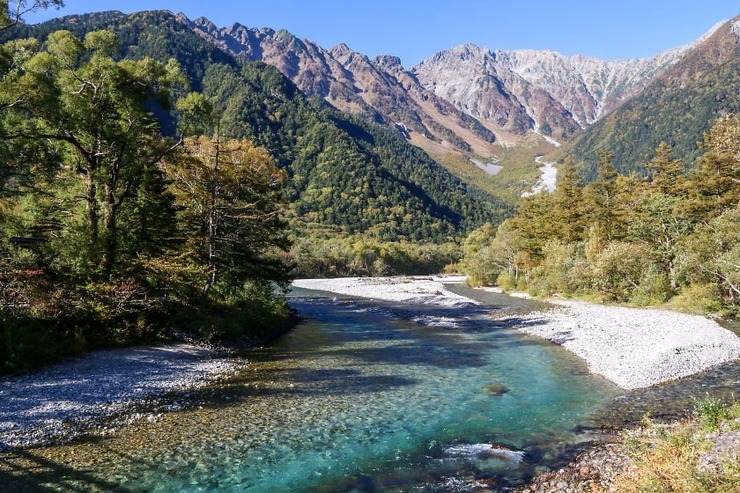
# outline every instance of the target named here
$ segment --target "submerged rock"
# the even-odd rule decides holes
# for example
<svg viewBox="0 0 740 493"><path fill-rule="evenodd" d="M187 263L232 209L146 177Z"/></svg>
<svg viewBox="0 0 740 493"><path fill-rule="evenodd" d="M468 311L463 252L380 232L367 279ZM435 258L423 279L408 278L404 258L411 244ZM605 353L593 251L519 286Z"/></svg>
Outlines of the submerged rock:
<svg viewBox="0 0 740 493"><path fill-rule="evenodd" d="M483 387L486 393L491 396L501 396L509 392L509 389L505 386L501 384L494 384Z"/></svg>

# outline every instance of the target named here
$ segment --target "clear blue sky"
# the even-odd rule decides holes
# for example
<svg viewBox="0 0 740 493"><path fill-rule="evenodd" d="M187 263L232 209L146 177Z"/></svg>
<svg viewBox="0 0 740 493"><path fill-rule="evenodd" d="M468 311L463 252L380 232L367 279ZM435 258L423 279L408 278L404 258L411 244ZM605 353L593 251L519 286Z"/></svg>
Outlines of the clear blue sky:
<svg viewBox="0 0 740 493"><path fill-rule="evenodd" d="M568 55L581 54L608 59L647 57L694 40L716 23L740 14L740 2L733 0L472 0L425 1L405 0L154 0L65 0L66 7L58 11L53 9L27 16L28 23L36 23L57 16L103 10L118 10L128 13L140 10L163 9L185 13L191 20L204 15L220 27L238 22L249 27L285 28L300 38L307 38L327 48L343 42L355 50L371 57L381 54L392 54L400 57L404 66L409 67L438 52L466 42L493 49L549 49Z"/></svg>

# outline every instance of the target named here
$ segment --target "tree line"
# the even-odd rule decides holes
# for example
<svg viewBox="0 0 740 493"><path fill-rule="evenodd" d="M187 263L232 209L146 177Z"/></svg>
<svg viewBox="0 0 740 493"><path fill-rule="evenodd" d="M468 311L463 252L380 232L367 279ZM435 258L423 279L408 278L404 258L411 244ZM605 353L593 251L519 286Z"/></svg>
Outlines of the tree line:
<svg viewBox="0 0 740 493"><path fill-rule="evenodd" d="M266 150L245 139L226 139L220 134L217 113L203 94L187 92L188 83L177 61L117 59L118 38L110 31L93 31L80 38L67 31L51 32L43 45L33 38L13 40L0 46L0 297L0 371L15 371L62 354L74 354L91 348L170 338L172 330L190 330L212 339L267 332L289 314L283 299L273 296L275 286L285 285L291 271L283 253L288 247L284 186L286 176ZM165 136L154 113L171 114L182 123L175 136Z"/></svg>
<svg viewBox="0 0 740 493"><path fill-rule="evenodd" d="M581 179L577 165L571 160L560 166L558 185L553 193L528 197L522 201L516 215L498 226L486 225L470 234L465 243L464 267L473 284L497 284L508 289L528 290L539 295L579 295L617 302L629 302L641 305L658 304L671 300L678 307L738 315L740 311L740 158L740 117L727 115L718 119L704 137L701 147L703 153L690 173L686 173L669 145L661 142L651 162L644 163L648 176L618 174L612 163L613 156L607 152L600 152L596 179L586 185Z"/></svg>

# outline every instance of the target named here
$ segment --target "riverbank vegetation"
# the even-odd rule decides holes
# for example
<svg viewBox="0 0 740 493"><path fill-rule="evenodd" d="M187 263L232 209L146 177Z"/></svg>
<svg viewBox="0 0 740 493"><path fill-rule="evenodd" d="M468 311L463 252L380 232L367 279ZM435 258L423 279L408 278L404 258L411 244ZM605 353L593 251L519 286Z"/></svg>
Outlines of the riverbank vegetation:
<svg viewBox="0 0 740 493"><path fill-rule="evenodd" d="M459 242L466 232L488 221L498 222L511 213L511 206L457 179L398 133L364 115L347 116L318 99L306 97L274 67L235 58L199 36L176 15L162 10L126 15L113 11L53 20L34 26L24 25L20 16L0 25L0 233L0 372L12 372L94 348L157 341L183 331L214 340L274 332L288 319L289 311L280 290L290 277L430 273L459 260ZM54 6L62 2L32 2L31 8Z"/></svg>
<svg viewBox="0 0 740 493"><path fill-rule="evenodd" d="M498 285L509 290L525 290L535 295L548 296L555 294L645 305L668 303L677 308L703 312L717 312L737 316L740 309L740 117L726 116L718 120L704 138L703 153L693 170L685 172L667 144L660 144L652 161L645 163L646 176L618 174L612 164L612 154L601 152L597 179L586 185L582 181L576 164L567 161L560 169L558 185L554 193L523 198L516 215L496 227L486 224L467 237L462 265L474 285Z"/></svg>
<svg viewBox="0 0 740 493"><path fill-rule="evenodd" d="M363 235L325 237L315 235L296 239L290 251L290 258L296 266L296 278L314 278L405 275L420 275L441 273L447 266L456 264L461 259L461 248L458 242L449 242L440 244L428 243L422 244L402 241L396 242L385 242L376 238Z"/></svg>
<svg viewBox="0 0 740 493"><path fill-rule="evenodd" d="M708 396L696 403L693 419L671 425L661 425L646 421L640 429L623 432L623 446L633 465L629 469L618 473L612 482L612 490L626 493L651 491L672 492L735 492L740 485L740 465L737 460L736 436L740 431L740 402L726 407L717 399Z"/></svg>
<svg viewBox="0 0 740 493"><path fill-rule="evenodd" d="M187 84L177 61L161 62L146 57L136 60L114 58L119 40L109 31L92 31L81 39L66 31L51 32L43 45L34 39L14 40L0 47L0 157L0 289L0 372L18 371L59 357L95 348L153 341L171 337L174 330L188 329L200 336L212 339L260 334L273 329L289 315L284 301L272 293L289 280L290 267L282 254L288 247L283 174L267 151L246 140L222 139L211 104L201 95L187 92ZM164 136L154 114L175 111L185 123L176 137Z"/></svg>

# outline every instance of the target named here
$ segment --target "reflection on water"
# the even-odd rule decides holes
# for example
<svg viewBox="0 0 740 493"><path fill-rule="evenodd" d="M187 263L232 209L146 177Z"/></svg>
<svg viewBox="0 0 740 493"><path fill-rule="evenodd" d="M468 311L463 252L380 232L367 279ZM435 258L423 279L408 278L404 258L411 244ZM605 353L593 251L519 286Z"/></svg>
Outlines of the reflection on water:
<svg viewBox="0 0 740 493"><path fill-rule="evenodd" d="M190 396L191 409L140 422L113 435L70 446L33 450L6 459L5 467L0 466L0 482L20 491L224 492L339 491L468 491L474 487L496 490L522 481L539 469L556 463L561 445L584 439L573 431L594 424L587 417L618 395L617 389L602 378L589 376L582 362L556 346L523 335L488 317L493 310L532 310L532 303L505 297L486 298L480 307L461 309L419 307L304 296L291 301L307 320L273 347L248 353L249 367L238 377ZM454 319L456 328L428 326L420 322L441 318ZM481 444L495 444L497 453L480 453ZM521 462L505 459L514 456L508 450L524 452ZM449 450L472 450L476 453L453 453Z"/></svg>

